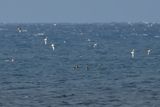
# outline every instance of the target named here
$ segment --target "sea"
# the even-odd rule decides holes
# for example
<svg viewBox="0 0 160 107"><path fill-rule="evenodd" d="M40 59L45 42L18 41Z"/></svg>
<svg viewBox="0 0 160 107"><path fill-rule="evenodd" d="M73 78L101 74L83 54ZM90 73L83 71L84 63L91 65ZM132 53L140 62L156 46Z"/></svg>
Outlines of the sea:
<svg viewBox="0 0 160 107"><path fill-rule="evenodd" d="M147 23L142 22L138 23L88 23L84 24L64 23L28 23L24 24L14 23L10 24L4 23L0 23L0 107L159 107L160 105L160 24L156 23ZM134 57L131 56L131 52L134 48ZM54 43L54 47L50 45ZM146 52L150 50L149 54ZM47 39L45 44L45 38Z"/></svg>

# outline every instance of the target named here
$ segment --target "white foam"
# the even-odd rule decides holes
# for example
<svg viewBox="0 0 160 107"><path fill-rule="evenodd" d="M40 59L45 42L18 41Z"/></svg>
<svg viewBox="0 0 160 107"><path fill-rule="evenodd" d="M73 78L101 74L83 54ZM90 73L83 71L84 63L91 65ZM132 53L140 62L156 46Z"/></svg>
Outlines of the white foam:
<svg viewBox="0 0 160 107"><path fill-rule="evenodd" d="M34 34L34 36L44 36L46 34L42 33L38 33Z"/></svg>
<svg viewBox="0 0 160 107"><path fill-rule="evenodd" d="M0 31L4 31L9 29L0 28Z"/></svg>
<svg viewBox="0 0 160 107"><path fill-rule="evenodd" d="M86 40L89 42L92 40L88 39Z"/></svg>
<svg viewBox="0 0 160 107"><path fill-rule="evenodd" d="M160 36L153 36L156 38L160 38Z"/></svg>
<svg viewBox="0 0 160 107"><path fill-rule="evenodd" d="M144 36L148 36L148 34L144 34L146 33L142 34Z"/></svg>
<svg viewBox="0 0 160 107"><path fill-rule="evenodd" d="M24 29L23 28L22 32L28 32L28 30Z"/></svg>

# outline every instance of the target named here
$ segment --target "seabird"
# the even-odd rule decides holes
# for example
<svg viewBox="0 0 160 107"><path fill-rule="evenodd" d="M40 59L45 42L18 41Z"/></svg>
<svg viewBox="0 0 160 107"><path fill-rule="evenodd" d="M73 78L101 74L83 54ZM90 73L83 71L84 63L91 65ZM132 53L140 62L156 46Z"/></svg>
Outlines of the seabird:
<svg viewBox="0 0 160 107"><path fill-rule="evenodd" d="M20 27L18 27L17 30L20 34L22 32L22 28Z"/></svg>
<svg viewBox="0 0 160 107"><path fill-rule="evenodd" d="M74 65L73 69L75 70L81 67L78 65Z"/></svg>
<svg viewBox="0 0 160 107"><path fill-rule="evenodd" d="M47 38L48 37L44 38L45 46L47 43Z"/></svg>
<svg viewBox="0 0 160 107"><path fill-rule="evenodd" d="M132 58L134 58L134 54L135 50L133 49L132 48L131 54Z"/></svg>
<svg viewBox="0 0 160 107"><path fill-rule="evenodd" d="M55 48L55 45L53 44L51 44L51 46L54 52Z"/></svg>
<svg viewBox="0 0 160 107"><path fill-rule="evenodd" d="M150 55L151 49L148 49L147 51L147 55Z"/></svg>
<svg viewBox="0 0 160 107"><path fill-rule="evenodd" d="M96 42L93 46L94 48L97 47L97 43Z"/></svg>

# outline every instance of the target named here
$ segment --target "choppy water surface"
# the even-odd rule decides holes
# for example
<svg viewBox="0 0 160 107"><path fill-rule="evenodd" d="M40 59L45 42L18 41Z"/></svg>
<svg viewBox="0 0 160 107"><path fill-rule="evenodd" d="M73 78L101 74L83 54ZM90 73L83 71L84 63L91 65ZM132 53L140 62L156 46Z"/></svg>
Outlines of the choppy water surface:
<svg viewBox="0 0 160 107"><path fill-rule="evenodd" d="M0 107L159 107L160 103L160 25L156 24L134 23L136 24L118 23L112 23L108 24L34 24L0 24L0 103ZM135 48L135 58L131 58L131 50ZM47 45L44 44L44 37L48 37ZM152 49L150 55L147 55L147 49ZM17 31L18 26L22 28L22 32ZM53 52L51 44L55 44L55 49Z"/></svg>

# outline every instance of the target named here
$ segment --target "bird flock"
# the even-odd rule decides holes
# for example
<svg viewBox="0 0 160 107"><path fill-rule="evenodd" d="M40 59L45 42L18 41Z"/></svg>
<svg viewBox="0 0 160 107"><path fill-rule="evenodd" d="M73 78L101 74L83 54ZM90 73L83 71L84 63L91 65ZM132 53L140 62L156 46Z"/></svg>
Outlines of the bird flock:
<svg viewBox="0 0 160 107"><path fill-rule="evenodd" d="M17 29L18 33L25 32L26 32L28 31L21 28L22 27L17 27ZM130 53L131 53L131 58L134 59L135 57L135 49L132 49ZM43 39L44 41L44 45L47 45L48 43L48 37L47 36ZM75 70L80 68L80 65L77 64L73 66L74 71ZM56 44L52 43L48 46L51 46L52 50L55 51L55 45ZM11 59L4 60L7 62L14 62L15 60L12 56ZM148 49L147 51L147 55L150 55L152 49ZM94 48L96 48L98 44L99 43L95 43L91 46ZM89 65L86 65L86 69L88 70L89 69ZM87 41L90 42L91 42L91 39L88 38ZM56 24L53 25L56 26ZM66 43L66 41L63 42ZM42 34L41 33L41 35L42 35ZM43 35L44 35L44 34L43 33Z"/></svg>
<svg viewBox="0 0 160 107"><path fill-rule="evenodd" d="M131 53L131 58L134 58L135 56L135 49L131 49L133 50L129 53ZM23 30L21 27L17 27L17 31L20 33L24 31L25 31L27 30ZM48 37L45 37L44 40L44 44L47 45L48 41L47 43ZM55 44L51 43L51 44L50 47L51 45L53 52L55 49ZM94 48L96 48L98 44L96 43L95 43L91 46ZM147 55L150 55L150 53L152 49L148 49L147 51ZM87 41L90 42L91 42L91 39L88 38ZM55 26L56 26L56 24L52 24ZM63 42L66 43L66 41Z"/></svg>
<svg viewBox="0 0 160 107"><path fill-rule="evenodd" d="M131 49L133 50L129 53L131 53L131 58L134 58L135 56L135 49ZM147 51L147 55L150 55L150 53L152 49L148 49Z"/></svg>
<svg viewBox="0 0 160 107"><path fill-rule="evenodd" d="M44 40L44 44L47 45L47 41L48 37L45 37ZM54 52L55 49L55 46L52 42L51 46Z"/></svg>

